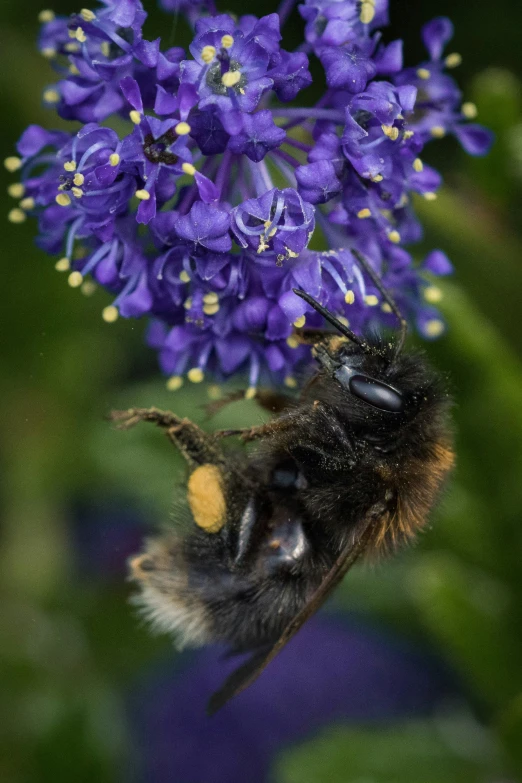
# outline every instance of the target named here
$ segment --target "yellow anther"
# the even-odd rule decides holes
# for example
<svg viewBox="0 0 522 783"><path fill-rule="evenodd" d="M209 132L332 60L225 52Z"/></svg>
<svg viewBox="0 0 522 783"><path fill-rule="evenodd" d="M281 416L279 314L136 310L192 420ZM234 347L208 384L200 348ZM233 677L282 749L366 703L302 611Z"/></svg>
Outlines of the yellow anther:
<svg viewBox="0 0 522 783"><path fill-rule="evenodd" d="M54 89L48 89L43 92L43 100L47 103L54 104L59 103L60 99L60 95L58 91Z"/></svg>
<svg viewBox="0 0 522 783"><path fill-rule="evenodd" d="M359 18L363 24L367 24L371 23L373 19L375 14L375 10L374 5L366 0L363 0L361 7Z"/></svg>
<svg viewBox="0 0 522 783"><path fill-rule="evenodd" d="M72 75L79 75L80 73L79 69L77 67L73 62L69 67L69 73Z"/></svg>
<svg viewBox="0 0 522 783"><path fill-rule="evenodd" d="M119 154L115 153L112 153L109 157L109 162L112 167L116 167L119 163L120 162L120 158Z"/></svg>
<svg viewBox="0 0 522 783"><path fill-rule="evenodd" d="M299 328L305 327L304 326L306 322L306 317L307 316L303 315L299 317L293 322L294 327Z"/></svg>
<svg viewBox="0 0 522 783"><path fill-rule="evenodd" d="M33 209L35 205L35 203L34 198L30 197L28 197L20 201L19 207L24 210L28 211Z"/></svg>
<svg viewBox="0 0 522 783"><path fill-rule="evenodd" d="M221 40L221 44L223 48L228 49L232 47L234 43L234 39L231 35L227 34L223 36Z"/></svg>
<svg viewBox="0 0 522 783"><path fill-rule="evenodd" d="M386 302L381 305L381 310L386 313L391 313L392 311L391 306Z"/></svg>
<svg viewBox="0 0 522 783"><path fill-rule="evenodd" d="M414 131L412 130L407 130L405 131L404 132L403 137L406 141L407 140L411 139L414 135Z"/></svg>
<svg viewBox="0 0 522 783"><path fill-rule="evenodd" d="M89 22L93 22L96 18L96 14L92 11L90 9L84 8L85 9L81 9L80 14L84 20L84 21Z"/></svg>
<svg viewBox="0 0 522 783"><path fill-rule="evenodd" d="M21 183L13 183L8 186L7 191L9 196L13 198L18 199L23 197L25 192L25 186Z"/></svg>
<svg viewBox="0 0 522 783"><path fill-rule="evenodd" d="M176 125L174 129L176 133L177 134L181 136L188 135L191 131L191 127L187 122L181 121Z"/></svg>
<svg viewBox="0 0 522 783"><path fill-rule="evenodd" d="M416 73L419 78L424 80L428 80L431 76L431 72L426 68L419 68Z"/></svg>
<svg viewBox="0 0 522 783"><path fill-rule="evenodd" d="M442 126L433 126L430 131L431 135L435 138L442 138L445 136L446 132L444 127Z"/></svg>
<svg viewBox="0 0 522 783"><path fill-rule="evenodd" d="M213 60L216 54L216 50L214 46L208 45L203 48L201 55L202 61L208 64Z"/></svg>
<svg viewBox="0 0 522 783"><path fill-rule="evenodd" d="M107 323L113 323L117 320L119 316L119 312L116 306L112 305L109 305L102 310L102 319Z"/></svg>
<svg viewBox="0 0 522 783"><path fill-rule="evenodd" d="M62 258L58 260L55 264L55 269L60 272L64 272L69 270L70 268L70 261L68 257L62 257Z"/></svg>
<svg viewBox="0 0 522 783"><path fill-rule="evenodd" d="M423 164L422 160L420 158L416 158L413 162L412 167L413 165L413 169L417 172L422 172L424 167Z"/></svg>
<svg viewBox="0 0 522 783"><path fill-rule="evenodd" d="M388 235L389 240L394 243L398 243L401 241L401 237L398 231L396 230L392 230Z"/></svg>
<svg viewBox="0 0 522 783"><path fill-rule="evenodd" d="M342 316L337 316L337 320L341 323L347 327L351 326L350 325L349 321L346 317Z"/></svg>
<svg viewBox="0 0 522 783"><path fill-rule="evenodd" d="M188 310L190 310L192 306L192 298L188 296L184 303L184 308Z"/></svg>
<svg viewBox="0 0 522 783"><path fill-rule="evenodd" d="M357 212L357 217L361 219L365 219L371 217L371 210L368 208L363 208Z"/></svg>
<svg viewBox="0 0 522 783"><path fill-rule="evenodd" d="M68 279L68 283L70 287L75 288L80 287L83 282L83 278L82 274L78 271L74 271L69 274Z"/></svg>
<svg viewBox="0 0 522 783"><path fill-rule="evenodd" d="M203 303L211 305L216 304L219 302L219 298L216 292L209 292L203 296Z"/></svg>
<svg viewBox="0 0 522 783"><path fill-rule="evenodd" d="M71 41L64 45L65 52L66 51L70 53L75 53L79 51L81 47L80 47L78 43L74 41ZM71 34L71 31L69 31L69 34Z"/></svg>
<svg viewBox="0 0 522 783"><path fill-rule="evenodd" d="M85 33L81 27L78 27L75 32L74 38L81 43L84 43L87 39L87 37Z"/></svg>
<svg viewBox="0 0 522 783"><path fill-rule="evenodd" d="M441 289L436 286L429 286L424 289L423 295L425 300L430 303L433 304L439 303L442 299L443 295Z"/></svg>
<svg viewBox="0 0 522 783"><path fill-rule="evenodd" d="M81 293L85 296L91 296L96 291L97 287L96 283L91 280L87 280L82 283L81 289Z"/></svg>
<svg viewBox="0 0 522 783"><path fill-rule="evenodd" d="M353 304L355 300L355 296L353 291L352 290L348 290L344 296L344 300L346 304Z"/></svg>
<svg viewBox="0 0 522 783"><path fill-rule="evenodd" d="M4 166L9 172L13 173L20 169L22 165L22 161L19 157L13 156L8 156L4 161Z"/></svg>
<svg viewBox="0 0 522 783"><path fill-rule="evenodd" d="M57 52L55 48L49 47L44 47L41 51L42 56L47 59L54 59L54 57L56 57Z"/></svg>
<svg viewBox="0 0 522 783"><path fill-rule="evenodd" d="M382 124L381 127L383 132L390 140L395 141L399 136L399 129L391 125Z"/></svg>
<svg viewBox="0 0 522 783"><path fill-rule="evenodd" d="M129 113L129 117L132 123L138 126L141 122L142 116L139 111L135 110L131 110Z"/></svg>
<svg viewBox="0 0 522 783"><path fill-rule="evenodd" d="M53 21L55 17L55 13L51 10L47 9L40 11L38 15L38 21L42 23L47 23Z"/></svg>
<svg viewBox="0 0 522 783"><path fill-rule="evenodd" d="M168 391L177 391L182 387L183 383L183 378L178 375L173 375L168 379L166 383L166 387Z"/></svg>
<svg viewBox="0 0 522 783"><path fill-rule="evenodd" d="M56 197L55 199L56 203L60 205L61 206L66 207L70 205L71 203L71 199L69 195L65 193L59 193Z"/></svg>
<svg viewBox="0 0 522 783"><path fill-rule="evenodd" d="M18 208L14 208L9 211L8 215L8 219L10 223L18 224L23 223L26 219L26 213L22 209Z"/></svg>
<svg viewBox="0 0 522 783"><path fill-rule="evenodd" d="M376 174L378 175L375 175L370 178L372 182L377 183L381 182L383 180L383 176L380 174Z"/></svg>
<svg viewBox="0 0 522 783"><path fill-rule="evenodd" d="M186 174L193 177L196 172L196 168L190 163L186 162L182 164L182 171Z"/></svg>
<svg viewBox="0 0 522 783"><path fill-rule="evenodd" d="M109 57L110 53L110 43L107 41L103 41L100 45L100 50L102 54L106 57Z"/></svg>
<svg viewBox="0 0 522 783"><path fill-rule="evenodd" d="M379 302L379 301L376 295L370 294L371 295L366 295L364 299L366 305L371 307L376 306Z"/></svg>
<svg viewBox="0 0 522 783"><path fill-rule="evenodd" d="M223 74L221 78L222 83L225 87L230 88L234 87L240 81L241 75L240 71L236 70L237 71L228 71Z"/></svg>
<svg viewBox="0 0 522 783"><path fill-rule="evenodd" d="M250 386L245 392L244 397L246 400L250 400L255 398L257 391L256 387Z"/></svg>
<svg viewBox="0 0 522 783"><path fill-rule="evenodd" d="M476 105L472 102L466 102L462 104L461 110L463 115L468 119L473 119L477 117L478 111Z"/></svg>
<svg viewBox="0 0 522 783"><path fill-rule="evenodd" d="M432 319L427 322L425 326L425 330L427 335L431 337L437 337L441 335L444 331L445 327L443 322L438 319Z"/></svg>
<svg viewBox="0 0 522 783"><path fill-rule="evenodd" d="M450 53L445 59L445 63L446 67L450 68L454 68L459 66L462 62L462 56L458 53Z"/></svg>
<svg viewBox="0 0 522 783"><path fill-rule="evenodd" d="M202 382L204 378L204 374L202 368L196 367L189 370L187 374L188 379L193 383L198 383Z"/></svg>
<svg viewBox="0 0 522 783"><path fill-rule="evenodd" d="M219 303L214 303L216 304L204 304L203 307L203 311L205 315L210 316L214 315L218 312L219 312L220 307Z"/></svg>
<svg viewBox="0 0 522 783"><path fill-rule="evenodd" d="M80 198L84 195L84 191L80 188L74 187L71 190L71 191L75 197L76 198Z"/></svg>
<svg viewBox="0 0 522 783"><path fill-rule="evenodd" d="M298 348L300 344L298 339L293 335L290 335L286 340L287 345L292 349L294 349Z"/></svg>
<svg viewBox="0 0 522 783"><path fill-rule="evenodd" d="M135 196L139 199L143 201L148 201L150 198L150 193L144 189L140 189L135 192Z"/></svg>
<svg viewBox="0 0 522 783"><path fill-rule="evenodd" d="M77 167L77 165L75 161L68 161L63 164L63 166L66 171L71 172L75 171Z"/></svg>
<svg viewBox="0 0 522 783"><path fill-rule="evenodd" d="M437 193L433 192L425 192L423 195L424 199L428 201L435 201L438 197Z"/></svg>
<svg viewBox="0 0 522 783"><path fill-rule="evenodd" d="M289 388L295 388L297 387L297 383L296 379L292 376L287 376L284 380L284 384Z"/></svg>
<svg viewBox="0 0 522 783"><path fill-rule="evenodd" d="M187 270L182 270L179 276L180 281L184 283L188 283L191 279L189 274L185 271Z"/></svg>
<svg viewBox="0 0 522 783"><path fill-rule="evenodd" d="M85 179L84 175L80 173L76 173L73 179L73 183L78 187L79 187L84 184Z"/></svg>
<svg viewBox="0 0 522 783"><path fill-rule="evenodd" d="M70 29L69 28L68 33L69 38L75 38L75 31L74 29Z"/></svg>

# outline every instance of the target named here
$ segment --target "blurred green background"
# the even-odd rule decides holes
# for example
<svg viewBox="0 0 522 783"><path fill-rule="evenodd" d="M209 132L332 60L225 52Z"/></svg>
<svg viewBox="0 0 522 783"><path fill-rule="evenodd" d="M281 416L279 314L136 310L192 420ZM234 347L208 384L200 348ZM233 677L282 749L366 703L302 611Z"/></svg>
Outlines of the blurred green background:
<svg viewBox="0 0 522 783"><path fill-rule="evenodd" d="M464 55L457 77L467 99L477 103L480 121L494 130L498 139L488 159L470 161L451 138L431 146L424 157L443 171L446 183L436 203L417 203L426 229L424 248L441 247L452 257L457 273L444 288L443 308L450 326L447 336L427 348L434 363L451 376L455 391L458 465L443 506L417 547L374 569L358 568L349 576L335 598L336 606L363 614L373 622L433 651L456 672L468 699L432 719L383 727L338 727L286 752L274 765L274 779L281 783L426 781L429 768L434 781L522 781L522 331L520 327L522 283L522 113L521 3L457 0L390 0L393 25L385 37L403 37L408 64L423 58L419 27L434 15L448 14L456 24L456 36L450 48ZM193 387L168 395L152 352L143 345L144 323L123 320L108 326L99 316L109 297L100 290L88 297L71 288L33 244L34 225L13 226L5 220L2 243L0 462L0 781L122 781L122 760L129 756L131 742L124 696L140 671L173 654L169 640L148 635L127 603L130 588L119 571L98 567L114 546L100 526L98 550L78 546L97 508L110 518L113 506L136 511L149 527L168 517L179 464L170 448L156 432L143 428L124 435L114 432L102 418L108 410L133 404L167 406L199 420L207 390ZM54 115L41 107L40 94L53 75L34 47L40 0L3 0L0 54L1 138L5 157L28 122L59 126ZM259 419L256 409L249 402L219 414L215 427ZM150 0L144 4L154 17L145 31L149 38L172 28ZM260 15L276 7L265 0L247 9ZM67 0L53 6L61 14L78 9ZM11 207L4 186L1 193L3 214ZM293 17L290 38L298 39L297 17ZM239 1L220 7L244 11ZM139 523L133 529L138 547Z"/></svg>

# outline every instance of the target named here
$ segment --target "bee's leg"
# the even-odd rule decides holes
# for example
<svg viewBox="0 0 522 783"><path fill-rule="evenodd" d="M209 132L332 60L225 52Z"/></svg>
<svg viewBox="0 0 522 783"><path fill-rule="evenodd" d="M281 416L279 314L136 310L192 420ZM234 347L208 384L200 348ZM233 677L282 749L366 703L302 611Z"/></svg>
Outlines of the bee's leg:
<svg viewBox="0 0 522 783"><path fill-rule="evenodd" d="M309 345L314 345L323 342L333 336L333 332L331 330L320 328L303 328L295 330L293 335L300 344Z"/></svg>
<svg viewBox="0 0 522 783"><path fill-rule="evenodd" d="M291 413L279 417L265 424L256 426L249 428L238 429L218 430L214 432L214 437L219 439L234 436L239 436L245 442L251 441L267 437L291 427L294 422L294 415Z"/></svg>
<svg viewBox="0 0 522 783"><path fill-rule="evenodd" d="M181 418L171 412L167 412L154 408L132 408L126 411L113 411L110 415L110 419L115 422L120 429L128 429L143 421L151 422L164 429L168 438L177 447L189 464L194 467L207 464L220 465L224 463L225 458L213 435L208 434L187 418Z"/></svg>
<svg viewBox="0 0 522 783"><path fill-rule="evenodd" d="M251 395L249 390L237 390L228 394L221 399L212 402L205 406L205 410L208 416L212 417L231 403L245 399L254 399L260 407L272 413L279 413L294 404L293 398L281 393L266 389L255 389Z"/></svg>

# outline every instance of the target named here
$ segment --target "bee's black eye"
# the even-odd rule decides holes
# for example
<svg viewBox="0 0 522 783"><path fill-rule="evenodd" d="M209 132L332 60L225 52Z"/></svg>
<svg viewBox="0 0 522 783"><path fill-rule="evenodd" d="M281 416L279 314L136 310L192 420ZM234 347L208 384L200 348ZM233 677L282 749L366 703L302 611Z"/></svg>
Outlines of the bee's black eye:
<svg viewBox="0 0 522 783"><path fill-rule="evenodd" d="M393 413L397 413L403 411L404 407L404 399L398 392L387 385L375 380L359 375L355 375L350 378L349 385L350 391L357 397L369 404L381 410Z"/></svg>
<svg viewBox="0 0 522 783"><path fill-rule="evenodd" d="M368 404L381 410L392 413L398 413L403 411L405 403L403 396L397 391L386 384L364 375L358 374L347 365L342 365L333 375L343 387L348 389L352 394Z"/></svg>

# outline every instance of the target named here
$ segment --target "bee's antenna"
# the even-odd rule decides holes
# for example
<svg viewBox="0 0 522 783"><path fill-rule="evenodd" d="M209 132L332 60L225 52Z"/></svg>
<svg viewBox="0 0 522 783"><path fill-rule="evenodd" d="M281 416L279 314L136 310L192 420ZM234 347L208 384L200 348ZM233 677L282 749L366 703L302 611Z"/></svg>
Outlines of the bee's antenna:
<svg viewBox="0 0 522 783"><path fill-rule="evenodd" d="M293 292L309 304L319 313L343 335L361 347L365 351L370 352L371 350L367 344L362 341L359 337L340 321L328 310L316 301L312 296L300 289L294 288Z"/></svg>
<svg viewBox="0 0 522 783"><path fill-rule="evenodd" d="M366 259L358 250L351 248L350 251L356 258L363 269L368 275L383 298L399 321L400 325L400 333L395 352L395 356L398 356L402 350L405 340L408 328L406 319L403 316L394 300L387 289L384 286L381 279L370 265Z"/></svg>

